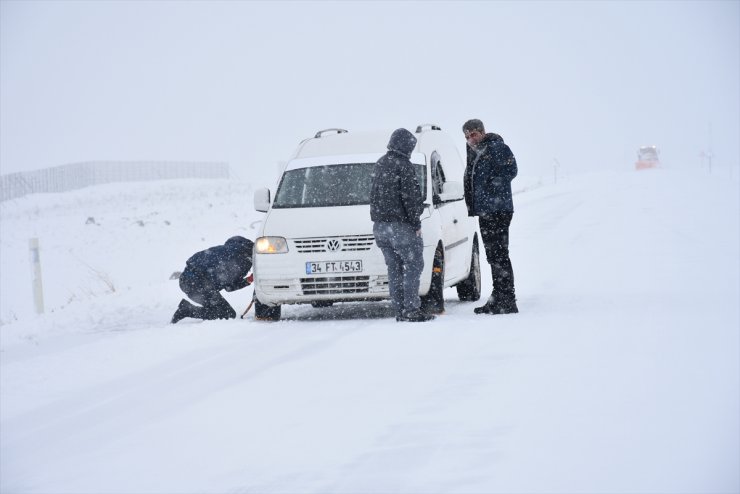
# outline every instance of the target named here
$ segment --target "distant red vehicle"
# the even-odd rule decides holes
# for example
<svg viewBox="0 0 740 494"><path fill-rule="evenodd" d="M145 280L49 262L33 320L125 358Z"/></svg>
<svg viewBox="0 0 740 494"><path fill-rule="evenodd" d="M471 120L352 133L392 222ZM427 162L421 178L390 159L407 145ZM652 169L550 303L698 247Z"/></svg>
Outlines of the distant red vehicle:
<svg viewBox="0 0 740 494"><path fill-rule="evenodd" d="M656 146L641 146L638 151L638 158L635 164L635 169L640 170L658 167L660 165L659 156L659 152Z"/></svg>

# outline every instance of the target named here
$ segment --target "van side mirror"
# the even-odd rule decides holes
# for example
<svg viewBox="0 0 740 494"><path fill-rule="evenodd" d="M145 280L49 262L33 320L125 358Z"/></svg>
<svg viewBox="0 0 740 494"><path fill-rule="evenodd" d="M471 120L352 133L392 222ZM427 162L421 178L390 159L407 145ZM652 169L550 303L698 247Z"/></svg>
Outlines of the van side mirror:
<svg viewBox="0 0 740 494"><path fill-rule="evenodd" d="M269 188L259 188L254 193L254 210L261 212L267 212L270 206L271 201L270 192Z"/></svg>
<svg viewBox="0 0 740 494"><path fill-rule="evenodd" d="M441 192L439 196L441 202L445 202L461 200L463 199L464 191L462 182L456 181L449 181L444 183L443 183Z"/></svg>

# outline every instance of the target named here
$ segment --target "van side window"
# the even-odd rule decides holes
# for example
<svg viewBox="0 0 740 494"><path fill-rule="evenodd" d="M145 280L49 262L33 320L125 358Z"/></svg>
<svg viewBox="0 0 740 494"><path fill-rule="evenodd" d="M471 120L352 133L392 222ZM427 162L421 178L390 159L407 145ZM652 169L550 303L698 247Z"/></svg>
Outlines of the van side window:
<svg viewBox="0 0 740 494"><path fill-rule="evenodd" d="M446 180L439 153L435 150L431 156L431 162L432 184L435 203L439 202L439 196L442 192L443 185Z"/></svg>

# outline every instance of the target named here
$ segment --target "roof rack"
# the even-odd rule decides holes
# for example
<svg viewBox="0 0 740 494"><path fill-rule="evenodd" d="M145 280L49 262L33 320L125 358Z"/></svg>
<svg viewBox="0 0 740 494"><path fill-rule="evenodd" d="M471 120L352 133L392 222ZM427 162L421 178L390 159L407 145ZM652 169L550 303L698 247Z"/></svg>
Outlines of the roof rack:
<svg viewBox="0 0 740 494"><path fill-rule="evenodd" d="M314 138L318 138L322 137L324 133L329 132L335 132L338 134L344 133L348 133L348 131L344 129L336 128L330 128L328 129L320 130L315 134Z"/></svg>
<svg viewBox="0 0 740 494"><path fill-rule="evenodd" d="M416 129L416 133L421 133L424 128L428 127L432 130L442 130L440 129L442 128L435 124L419 124Z"/></svg>

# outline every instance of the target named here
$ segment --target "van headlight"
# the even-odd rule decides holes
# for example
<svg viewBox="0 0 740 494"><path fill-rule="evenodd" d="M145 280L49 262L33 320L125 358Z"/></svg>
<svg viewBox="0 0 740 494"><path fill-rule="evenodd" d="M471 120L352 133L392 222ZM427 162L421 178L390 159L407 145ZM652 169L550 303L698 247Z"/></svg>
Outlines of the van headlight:
<svg viewBox="0 0 740 494"><path fill-rule="evenodd" d="M266 237L259 237L255 243L256 252L259 254L275 254L286 253L288 252L288 248L286 239L282 237L264 236Z"/></svg>

